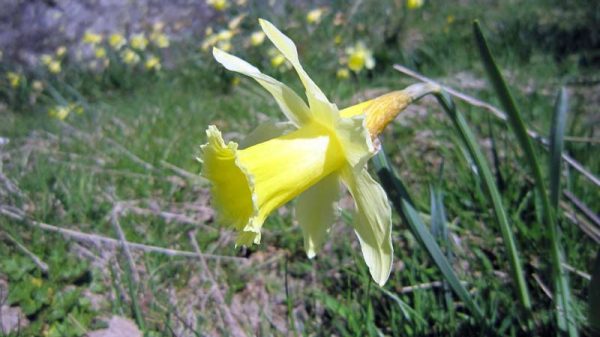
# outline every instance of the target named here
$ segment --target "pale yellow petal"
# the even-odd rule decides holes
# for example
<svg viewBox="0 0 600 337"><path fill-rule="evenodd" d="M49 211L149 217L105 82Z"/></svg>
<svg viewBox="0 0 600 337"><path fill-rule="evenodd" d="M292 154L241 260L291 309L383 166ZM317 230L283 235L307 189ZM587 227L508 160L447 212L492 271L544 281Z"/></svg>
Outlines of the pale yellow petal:
<svg viewBox="0 0 600 337"><path fill-rule="evenodd" d="M292 40L277 29L274 25L267 21L259 18L260 25L267 36L277 48L293 66L298 74L305 88L307 97L311 110L317 119L331 120L331 110L319 108L315 106L316 104L325 105L331 105L324 93L321 90L311 79L301 65L299 59L296 47ZM324 114L327 116L320 116Z"/></svg>
<svg viewBox="0 0 600 337"><path fill-rule="evenodd" d="M295 209L295 215L297 220L303 231L304 239L304 246L308 257L313 258L318 252L326 240L329 230L334 222L338 212L337 202L339 198L339 176L333 173L301 194L298 198Z"/></svg>
<svg viewBox="0 0 600 337"><path fill-rule="evenodd" d="M350 191L354 199L357 212L353 224L356 233L359 239L363 256L368 267L371 275L375 282L381 286L385 284L390 275L393 257L393 249L391 239L391 208L384 190L369 174L365 168L357 175L351 168L347 168L342 171L342 179Z"/></svg>
<svg viewBox="0 0 600 337"><path fill-rule="evenodd" d="M240 148L246 148L286 134L295 130L293 123L289 122L277 122L268 120L267 122L261 124L246 136L239 144Z"/></svg>
<svg viewBox="0 0 600 337"><path fill-rule="evenodd" d="M253 78L267 90L274 98L288 119L297 126L309 123L311 114L306 104L294 91L284 84L262 73L258 69L247 62L237 57L227 53L217 48L213 48L213 54L216 60L223 65L226 69L240 73Z"/></svg>
<svg viewBox="0 0 600 337"><path fill-rule="evenodd" d="M352 118L340 118L336 120L335 129L337 138L340 143L347 161L354 171L358 172L364 169L367 162L376 152L376 150L368 130L365 126L364 116L356 116Z"/></svg>

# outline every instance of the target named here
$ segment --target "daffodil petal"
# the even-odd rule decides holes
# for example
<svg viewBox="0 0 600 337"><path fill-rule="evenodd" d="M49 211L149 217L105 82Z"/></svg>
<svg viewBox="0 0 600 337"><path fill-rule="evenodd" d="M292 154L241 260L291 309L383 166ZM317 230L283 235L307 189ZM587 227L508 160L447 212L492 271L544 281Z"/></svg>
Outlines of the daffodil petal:
<svg viewBox="0 0 600 337"><path fill-rule="evenodd" d="M258 69L247 62L239 58L221 50L215 47L213 53L214 58L228 70L240 73L253 78L267 90L274 98L287 118L298 127L307 123L310 119L310 110L306 104L294 91L284 84L262 73Z"/></svg>
<svg viewBox="0 0 600 337"><path fill-rule="evenodd" d="M275 27L272 23L263 19L259 19L260 24L267 37L292 65L298 74L305 88L311 110L317 119L325 118L326 119L332 119L328 116L331 112L331 109L323 109L314 105L332 105L321 90L311 79L301 65L299 59L296 47L292 40ZM321 116L321 114L325 114L325 116Z"/></svg>
<svg viewBox="0 0 600 337"><path fill-rule="evenodd" d="M294 124L290 122L282 122L268 121L261 124L251 132L239 143L239 147L243 149L263 142L286 134L294 130L295 130Z"/></svg>
<svg viewBox="0 0 600 337"><path fill-rule="evenodd" d="M368 130L365 126L364 116L357 116L350 118L341 118L337 119L335 128L338 140L340 143L347 161L355 172L359 172L363 170L367 162L376 152L375 148Z"/></svg>
<svg viewBox="0 0 600 337"><path fill-rule="evenodd" d="M334 222L337 215L337 202L339 198L339 176L333 173L301 194L298 198L295 208L295 212L296 218L303 231L304 237L304 246L308 257L312 259L321 248L327 237L329 230Z"/></svg>
<svg viewBox="0 0 600 337"><path fill-rule="evenodd" d="M342 179L349 189L355 201L357 212L353 225L360 242L362 253L371 275L375 282L382 286L386 283L390 275L393 257L393 249L391 239L391 209L386 195L383 189L369 174L365 167L358 175L348 167L342 170Z"/></svg>

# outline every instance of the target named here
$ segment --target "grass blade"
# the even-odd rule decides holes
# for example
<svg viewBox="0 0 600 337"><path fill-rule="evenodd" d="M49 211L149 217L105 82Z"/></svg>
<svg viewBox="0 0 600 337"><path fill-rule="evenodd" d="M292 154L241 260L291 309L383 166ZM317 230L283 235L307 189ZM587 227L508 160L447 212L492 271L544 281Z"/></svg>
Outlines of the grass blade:
<svg viewBox="0 0 600 337"><path fill-rule="evenodd" d="M555 215L555 210L551 208L549 197L547 193L538 159L528 136L526 128L520 113L500 72L494 60L478 22L474 21L473 27L476 43L488 77L496 92L502 105L508 116L509 123L525 155L525 161L534 178L535 186L541 199L542 210L548 230L548 237L551 253L551 262L555 284L556 301L558 306L557 313L557 320L560 327L565 327L571 337L579 336L570 308L571 300L567 274L563 271L559 235Z"/></svg>
<svg viewBox="0 0 600 337"><path fill-rule="evenodd" d="M390 198L397 212L409 226L412 232L424 247L439 269L443 276L457 296L461 299L477 320L487 325L483 312L460 282L457 276L437 243L411 203L406 190L404 186L391 167L382 149L374 159L375 167L384 189Z"/></svg>
<svg viewBox="0 0 600 337"><path fill-rule="evenodd" d="M529 291L524 276L523 268L515 241L501 197L488 164L472 132L463 116L457 110L450 96L447 93L443 92L436 95L439 102L451 119L469 152L472 159L476 166L480 176L483 189L491 203L496 221L499 225L510 263L512 277L518 293L521 305L527 310L531 310L531 301Z"/></svg>
<svg viewBox="0 0 600 337"><path fill-rule="evenodd" d="M447 220L443 200L442 192L439 186L441 185L438 181L437 186L430 186L431 214L431 231L435 238L437 238L441 244L448 260L452 262L452 254L448 231ZM443 280L444 300L449 311L453 311L454 307L450 290L447 280ZM443 163L440 170L439 182L441 180L443 167Z"/></svg>
<svg viewBox="0 0 600 337"><path fill-rule="evenodd" d="M550 133L550 144L549 148L550 152L550 161L549 165L550 181L550 201L552 206L556 209L558 208L560 193L561 166L564 143L564 131L566 126L566 122L568 109L568 96L565 88L563 86L557 95Z"/></svg>

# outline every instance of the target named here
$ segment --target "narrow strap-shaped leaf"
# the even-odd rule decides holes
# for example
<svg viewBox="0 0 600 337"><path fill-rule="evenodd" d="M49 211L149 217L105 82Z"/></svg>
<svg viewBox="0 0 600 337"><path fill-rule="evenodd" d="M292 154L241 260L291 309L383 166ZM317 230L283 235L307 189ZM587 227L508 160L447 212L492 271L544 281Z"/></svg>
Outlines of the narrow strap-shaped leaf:
<svg viewBox="0 0 600 337"><path fill-rule="evenodd" d="M549 170L550 180L550 199L552 207L557 208L558 206L560 194L560 182L562 157L564 142L564 131L566 126L566 122L568 109L568 96L565 88L563 86L557 94L550 134L550 144L549 148L550 154Z"/></svg>
<svg viewBox="0 0 600 337"><path fill-rule="evenodd" d="M408 225L415 236L424 247L454 292L465 304L477 321L487 325L483 312L468 292L460 282L456 274L437 243L424 223L414 208L410 198L406 189L389 164L382 149L375 158L374 162L377 173L382 183L384 189L390 198L397 212Z"/></svg>
<svg viewBox="0 0 600 337"><path fill-rule="evenodd" d="M507 215L503 205L501 197L488 164L472 132L463 116L457 110L450 96L447 93L443 92L436 95L440 104L448 114L466 147L476 166L485 192L492 205L495 219L499 226L507 252L511 269L511 274L518 293L521 305L528 311L531 307L531 301L528 288L525 280L522 265L519 254Z"/></svg>
<svg viewBox="0 0 600 337"><path fill-rule="evenodd" d="M548 229L548 237L554 281L556 287L557 319L559 327L566 329L571 337L579 336L570 308L570 290L568 284L568 278L562 267L561 248L555 214L555 210L551 208L549 197L547 193L538 159L527 133L526 128L520 113L500 72L494 60L478 22L476 20L473 25L474 34L477 46L488 77L496 92L502 105L508 116L508 120L514 133L525 156L525 161L532 173L541 202L545 222Z"/></svg>

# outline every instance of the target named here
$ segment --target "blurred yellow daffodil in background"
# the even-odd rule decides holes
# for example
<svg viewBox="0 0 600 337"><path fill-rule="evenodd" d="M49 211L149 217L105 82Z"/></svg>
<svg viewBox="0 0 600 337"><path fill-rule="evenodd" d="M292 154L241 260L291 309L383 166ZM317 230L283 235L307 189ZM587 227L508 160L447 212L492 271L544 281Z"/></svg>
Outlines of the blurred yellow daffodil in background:
<svg viewBox="0 0 600 337"><path fill-rule="evenodd" d="M93 45L101 43L103 38L102 35L94 33L88 31L84 33L83 40L84 43L91 44Z"/></svg>
<svg viewBox="0 0 600 337"><path fill-rule="evenodd" d="M61 72L61 65L60 61L47 54L45 54L40 57L40 61L44 64L50 73L56 74Z"/></svg>
<svg viewBox="0 0 600 337"><path fill-rule="evenodd" d="M286 85L262 73L254 66L217 48L213 49L214 58L227 69L253 78L271 94L290 122L263 124L240 145L234 142L225 143L219 130L212 124L206 131L208 142L202 146L199 159L202 163L202 175L210 181L213 205L218 211L221 222L235 228L239 233L236 241L238 245L258 244L261 239L261 226L272 211L297 197L295 212L296 218L304 233L304 246L309 258L314 257L325 241L337 214L337 202L340 197L340 181L347 187L354 199L357 213L353 224L365 261L374 280L380 285L385 284L391 271L393 252L391 237L391 209L384 190L367 172L367 161L378 151L373 140L386 125L417 96L421 94L419 90L398 91L341 111L332 103L311 79L300 64L296 47L292 41L268 21L260 20L262 29L281 54L294 68L304 86L308 104Z"/></svg>
<svg viewBox="0 0 600 337"><path fill-rule="evenodd" d="M122 59L124 63L129 64L131 65L136 64L140 61L140 56L134 51L128 48L121 53L121 59Z"/></svg>
<svg viewBox="0 0 600 337"><path fill-rule="evenodd" d="M40 92L44 90L44 85L42 81L38 80L34 80L32 83L32 86L33 90Z"/></svg>
<svg viewBox="0 0 600 337"><path fill-rule="evenodd" d="M57 119L62 120L66 119L70 114L72 112L74 112L78 114L82 114L83 112L83 107L77 104L73 103L69 104L63 104L50 108L48 111L49 116Z"/></svg>
<svg viewBox="0 0 600 337"><path fill-rule="evenodd" d="M325 12L326 11L322 8L318 8L311 10L307 13L306 18L307 23L312 24L317 24L321 21L322 17Z"/></svg>
<svg viewBox="0 0 600 337"><path fill-rule="evenodd" d="M170 44L170 41L167 35L163 33L155 32L150 35L151 42L152 41L158 48L165 49L163 48L168 48Z"/></svg>
<svg viewBox="0 0 600 337"><path fill-rule="evenodd" d="M66 54L67 50L65 46L61 46L57 48L55 52L56 56L60 58L61 57L62 57Z"/></svg>
<svg viewBox="0 0 600 337"><path fill-rule="evenodd" d="M347 79L350 77L350 73L348 69L346 68L339 68L336 73L336 77L339 79Z"/></svg>
<svg viewBox="0 0 600 337"><path fill-rule="evenodd" d="M270 57L270 63L272 67L280 71L284 71L288 70L292 68L292 66L284 55L276 48L271 48L268 50L268 54Z"/></svg>
<svg viewBox="0 0 600 337"><path fill-rule="evenodd" d="M212 29L213 28L208 27L206 33L206 37L201 46L202 51L207 51L211 47L216 46L222 49L227 51L231 50L233 46L231 43L231 39L235 36L235 32L231 30L227 29L222 30L215 34Z"/></svg>
<svg viewBox="0 0 600 337"><path fill-rule="evenodd" d="M107 57L106 50L104 47L98 47L94 49L94 53L95 57L99 59L103 59Z"/></svg>
<svg viewBox="0 0 600 337"><path fill-rule="evenodd" d="M160 60L158 57L152 55L147 58L145 64L144 64L146 69L151 70L159 70L161 69L161 65Z"/></svg>
<svg viewBox="0 0 600 337"><path fill-rule="evenodd" d="M255 31L257 32L253 32L250 37L250 44L253 46L257 46L261 45L264 41L265 40L265 36L264 32L260 31Z"/></svg>
<svg viewBox="0 0 600 337"><path fill-rule="evenodd" d="M226 0L206 0L207 5L211 6L213 8L218 11L222 11L226 9L229 5L228 1Z"/></svg>
<svg viewBox="0 0 600 337"><path fill-rule="evenodd" d="M6 73L6 77L11 87L15 88L18 87L21 83L23 79L23 76L18 73L10 71Z"/></svg>
<svg viewBox="0 0 600 337"><path fill-rule="evenodd" d="M423 6L424 2L424 0L407 0L406 5L407 3L407 8L412 10L417 9Z"/></svg>
<svg viewBox="0 0 600 337"><path fill-rule="evenodd" d="M138 33L140 34L135 34L130 37L130 44L132 48L139 50L145 50L148 44L148 40L143 33Z"/></svg>
<svg viewBox="0 0 600 337"><path fill-rule="evenodd" d="M119 33L114 33L112 34L111 34L108 40L109 45L114 49L117 50L121 49L127 42L127 41L123 35Z"/></svg>
<svg viewBox="0 0 600 337"><path fill-rule="evenodd" d="M52 60L51 62L47 64L48 71L51 73L56 74L60 73L62 69L60 61L56 60Z"/></svg>
<svg viewBox="0 0 600 337"><path fill-rule="evenodd" d="M364 68L369 69L373 69L375 65L375 61L372 54L372 51L366 47L366 45L362 42L358 42L352 47L346 48L346 53L348 57L348 61L347 62L348 68L357 73L363 70Z"/></svg>

